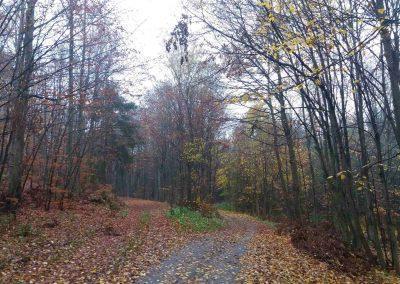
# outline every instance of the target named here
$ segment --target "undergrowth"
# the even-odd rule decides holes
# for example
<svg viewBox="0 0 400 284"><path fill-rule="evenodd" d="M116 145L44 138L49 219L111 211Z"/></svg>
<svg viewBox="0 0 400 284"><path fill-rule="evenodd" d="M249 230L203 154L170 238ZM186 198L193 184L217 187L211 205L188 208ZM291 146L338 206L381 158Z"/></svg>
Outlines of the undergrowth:
<svg viewBox="0 0 400 284"><path fill-rule="evenodd" d="M151 220L151 216L150 213L145 211L146 212L142 212L139 218L139 224L141 229L143 229L149 226L150 220Z"/></svg>
<svg viewBox="0 0 400 284"><path fill-rule="evenodd" d="M200 212L192 210L186 207L176 207L167 212L167 217L176 221L182 228L190 230L197 232L203 232L214 231L222 227L224 223L222 219L215 215L210 217L203 216Z"/></svg>
<svg viewBox="0 0 400 284"><path fill-rule="evenodd" d="M98 189L91 193L88 198L90 202L98 204L101 204L107 207L112 211L122 211L124 208L124 204L118 198L113 191L112 187L109 185L101 185Z"/></svg>
<svg viewBox="0 0 400 284"><path fill-rule="evenodd" d="M12 223L15 219L15 216L11 214L0 214L0 232L2 232L10 228L10 227Z"/></svg>
<svg viewBox="0 0 400 284"><path fill-rule="evenodd" d="M40 232L36 229L34 229L32 225L27 223L25 224L19 224L16 229L16 236L20 237L21 238L25 238L38 235L39 233Z"/></svg>

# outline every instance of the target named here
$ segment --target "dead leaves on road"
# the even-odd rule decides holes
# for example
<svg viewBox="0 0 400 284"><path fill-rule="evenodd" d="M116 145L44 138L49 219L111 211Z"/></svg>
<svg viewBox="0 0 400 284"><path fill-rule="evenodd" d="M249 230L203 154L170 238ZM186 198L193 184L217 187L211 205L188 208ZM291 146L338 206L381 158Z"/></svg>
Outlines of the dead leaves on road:
<svg viewBox="0 0 400 284"><path fill-rule="evenodd" d="M223 213L225 221L225 227L216 232L211 232L199 234L197 238L184 247L176 251L159 266L150 270L144 278L140 279L138 283L234 283L235 276L240 269L240 256L245 253L247 243L252 237L257 226L254 220L249 222L249 217L241 214Z"/></svg>

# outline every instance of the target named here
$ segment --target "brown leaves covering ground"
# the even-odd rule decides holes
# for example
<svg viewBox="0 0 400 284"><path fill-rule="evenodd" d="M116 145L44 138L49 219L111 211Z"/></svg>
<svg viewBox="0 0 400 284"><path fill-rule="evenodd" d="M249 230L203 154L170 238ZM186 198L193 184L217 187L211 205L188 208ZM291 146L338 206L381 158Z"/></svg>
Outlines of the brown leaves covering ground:
<svg viewBox="0 0 400 284"><path fill-rule="evenodd" d="M47 211L24 208L23 213L17 216L17 220L0 238L2 253L0 257L0 283L30 282L53 283L113 282L118 283L131 282L168 255L170 251L190 240L191 236L188 232L178 232L173 224L166 218L164 212L169 208L165 204L147 201L130 199L126 201L127 208L119 212L115 212L98 205L78 203L65 211ZM26 237L17 236L19 230L24 227L20 224L32 224Z"/></svg>
<svg viewBox="0 0 400 284"><path fill-rule="evenodd" d="M258 232L248 245L248 252L242 259L242 269L238 278L240 282L253 283L400 283L398 278L394 276L378 270L372 269L357 277L351 275L331 268L330 264L311 256L303 251L298 249L293 244L290 235L280 235L273 229L261 226Z"/></svg>
<svg viewBox="0 0 400 284"><path fill-rule="evenodd" d="M49 212L26 208L17 217L17 221L12 223L0 237L1 252L0 257L0 283L133 283L173 253L181 251L186 244L207 239L215 240L222 260L226 254L223 247L236 247L235 243L247 243L247 251L241 258L236 282L243 283L400 283L395 276L376 270L371 270L356 276L334 268L329 260L305 251L304 247L294 245L290 234L279 234L274 230L248 216L231 214L228 218L229 222L226 227L216 232L205 234L196 234L181 230L164 216L169 206L156 202L130 199L125 201L127 207L120 211L112 211L103 206L86 203L78 203L68 204L66 211L53 210ZM203 271L203 274L219 273L217 267L225 261L216 261L218 265L211 263L210 271ZM238 254L234 253L230 258L238 258ZM306 234L316 233L307 230ZM22 226L29 223L33 226ZM227 266L222 266L225 272ZM236 274L235 269L231 272Z"/></svg>

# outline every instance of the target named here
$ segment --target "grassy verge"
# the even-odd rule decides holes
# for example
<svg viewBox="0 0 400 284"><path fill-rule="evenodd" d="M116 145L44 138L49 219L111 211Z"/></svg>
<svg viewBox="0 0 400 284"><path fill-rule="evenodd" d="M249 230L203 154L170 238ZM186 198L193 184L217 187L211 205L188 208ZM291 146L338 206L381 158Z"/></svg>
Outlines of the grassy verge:
<svg viewBox="0 0 400 284"><path fill-rule="evenodd" d="M263 219L259 217L256 218L256 219L261 222L268 226L268 227L272 229L276 229L277 227L277 223L269 220L267 219Z"/></svg>
<svg viewBox="0 0 400 284"><path fill-rule="evenodd" d="M213 231L221 228L224 224L223 220L217 216L207 217L203 216L200 212L191 210L185 207L177 207L173 208L167 212L167 217L176 221L182 228L190 230L197 232L204 232Z"/></svg>
<svg viewBox="0 0 400 284"><path fill-rule="evenodd" d="M232 206L234 205L228 202L223 202L218 204L217 203L217 207L219 210L230 211L234 212L235 210L234 206Z"/></svg>
<svg viewBox="0 0 400 284"><path fill-rule="evenodd" d="M223 202L216 205L216 207L220 210L232 212L239 212L241 211L237 211L233 205L234 204L232 204L228 202ZM277 227L277 223L267 219L263 219L263 218L257 216L253 216L247 213L242 213L248 215L263 223L272 229L276 229Z"/></svg>

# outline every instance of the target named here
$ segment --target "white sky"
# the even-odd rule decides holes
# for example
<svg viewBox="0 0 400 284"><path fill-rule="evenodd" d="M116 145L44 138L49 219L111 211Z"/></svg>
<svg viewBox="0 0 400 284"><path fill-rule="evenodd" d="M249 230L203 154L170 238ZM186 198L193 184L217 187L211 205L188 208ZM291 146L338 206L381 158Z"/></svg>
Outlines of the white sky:
<svg viewBox="0 0 400 284"><path fill-rule="evenodd" d="M121 19L128 31L134 33L132 40L142 53L148 56L151 56L165 50L164 45L162 44L168 34L176 24L182 13L180 0L114 0L119 4L118 8L122 10Z"/></svg>
<svg viewBox="0 0 400 284"><path fill-rule="evenodd" d="M120 13L121 24L130 34L128 40L131 46L139 52L139 58L140 64L145 61L151 75L158 79L163 76L163 65L159 62L160 57L166 56L165 42L173 28L176 25L182 14L182 9L181 0L114 0ZM152 84L151 80L145 80L139 83L146 85L145 87L150 88Z"/></svg>

